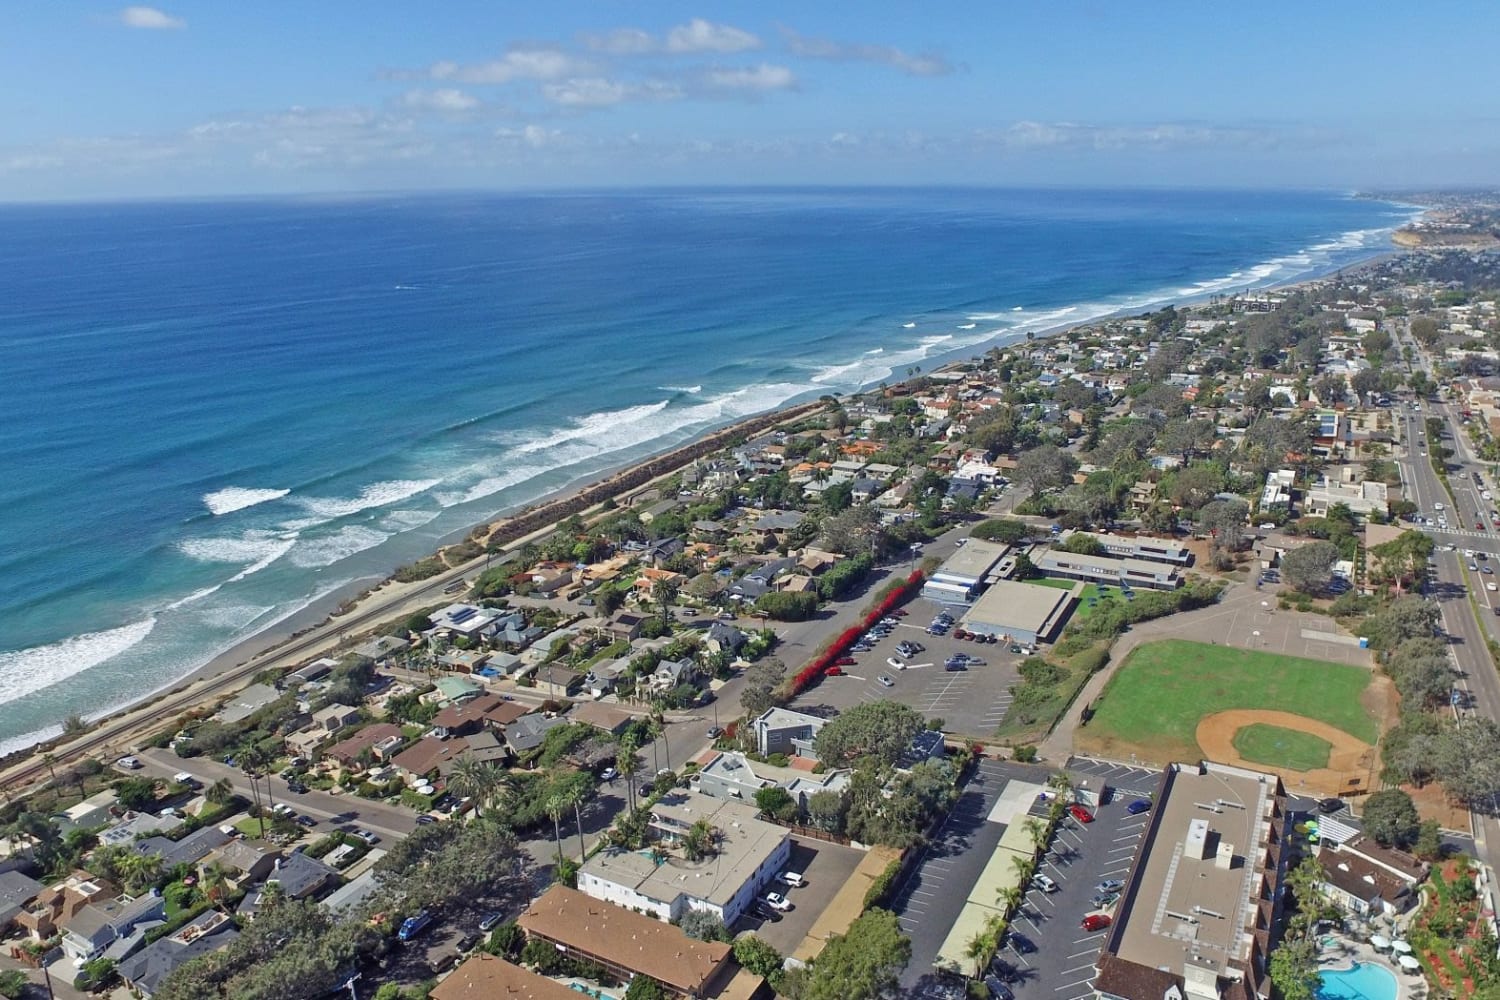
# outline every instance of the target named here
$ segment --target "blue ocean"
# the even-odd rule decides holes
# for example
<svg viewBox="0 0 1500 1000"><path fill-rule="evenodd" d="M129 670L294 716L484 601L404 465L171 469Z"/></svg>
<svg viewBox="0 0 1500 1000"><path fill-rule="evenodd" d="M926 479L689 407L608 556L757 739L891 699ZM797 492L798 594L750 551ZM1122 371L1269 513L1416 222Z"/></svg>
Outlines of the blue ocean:
<svg viewBox="0 0 1500 1000"><path fill-rule="evenodd" d="M5 364L0 413L0 750L55 730L67 712L100 713L172 682L224 649L356 579L383 576L459 529L600 471L798 397L848 391L1064 323L1332 271L1389 249L1388 233L1415 213L1411 207L1328 194L1112 191L820 189L812 190L692 190L524 195L476 194L0 207L0 338Z"/></svg>

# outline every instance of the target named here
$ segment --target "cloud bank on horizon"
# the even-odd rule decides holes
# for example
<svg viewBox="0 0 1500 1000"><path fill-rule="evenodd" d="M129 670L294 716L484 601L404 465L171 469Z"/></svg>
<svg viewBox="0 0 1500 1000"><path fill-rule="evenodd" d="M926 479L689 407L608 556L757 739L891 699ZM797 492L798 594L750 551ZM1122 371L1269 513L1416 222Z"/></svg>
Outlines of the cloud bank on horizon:
<svg viewBox="0 0 1500 1000"><path fill-rule="evenodd" d="M9 17L22 55L0 67L0 105L14 126L0 143L0 199L435 188L745 183L1189 184L1203 186L1331 186L1492 183L1500 75L1479 41L1500 24L1498 11L1475 5L1472 29L1456 35L1427 24L1416 12L1368 12L1357 21L1276 1L1252 24L1181 3L1146 12L1076 7L1013 11L912 10L885 0L850 11L769 2L690 9L669 1L621 24L574 0L522 12L461 0L416 15L349 6L221 5L208 0L180 0L165 7L130 5L103 19L60 4ZM1420 79L1365 70L1396 51L1427 68ZM69 74L55 69L64 52L72 53Z"/></svg>

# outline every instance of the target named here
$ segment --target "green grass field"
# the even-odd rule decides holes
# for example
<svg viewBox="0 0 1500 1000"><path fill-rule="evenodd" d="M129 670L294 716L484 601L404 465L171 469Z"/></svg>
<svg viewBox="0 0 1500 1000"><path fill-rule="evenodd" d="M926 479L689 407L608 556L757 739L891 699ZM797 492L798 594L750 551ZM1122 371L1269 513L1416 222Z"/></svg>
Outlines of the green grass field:
<svg viewBox="0 0 1500 1000"><path fill-rule="evenodd" d="M1313 734L1262 723L1241 727L1234 735L1232 743L1241 756L1250 761L1300 771L1305 771L1327 767L1332 747L1329 742Z"/></svg>
<svg viewBox="0 0 1500 1000"><path fill-rule="evenodd" d="M1361 705L1361 695L1371 680L1370 671L1360 667L1179 640L1164 640L1138 646L1119 668L1098 700L1093 718L1078 733L1081 742L1105 749L1118 744L1173 754L1196 753L1196 725L1202 717L1228 709L1279 710L1322 721L1373 745L1379 736L1378 721Z"/></svg>
<svg viewBox="0 0 1500 1000"><path fill-rule="evenodd" d="M1086 618L1096 609L1088 604L1089 599L1098 597L1098 588L1096 584L1085 584L1079 601L1071 615L1078 618ZM1038 579L1025 581L1029 584L1070 591L1075 586L1077 581L1058 579ZM1110 593L1118 595L1118 591L1112 589ZM1116 596L1116 600L1124 600Z"/></svg>

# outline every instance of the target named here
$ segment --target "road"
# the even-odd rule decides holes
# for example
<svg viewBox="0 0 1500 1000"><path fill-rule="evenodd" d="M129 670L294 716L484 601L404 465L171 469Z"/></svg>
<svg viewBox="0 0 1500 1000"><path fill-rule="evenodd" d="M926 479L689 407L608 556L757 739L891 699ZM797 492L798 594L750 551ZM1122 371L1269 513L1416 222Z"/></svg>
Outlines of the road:
<svg viewBox="0 0 1500 1000"><path fill-rule="evenodd" d="M1425 594L1438 605L1454 662L1461 676L1455 685L1466 692L1470 712L1500 720L1500 680L1485 639L1500 636L1500 620L1494 613L1500 593L1489 591L1484 584L1500 578L1500 536L1488 515L1495 505L1482 499L1480 489L1493 491L1494 482L1473 458L1461 422L1461 417L1448 403L1426 402L1419 413L1406 404L1399 416L1407 451L1401 462L1408 498L1418 506L1421 515L1436 520L1437 503L1447 506L1449 528L1424 527L1438 544ZM1446 463L1453 496L1448 495L1421 446L1425 441L1425 419L1431 415L1444 420L1455 455ZM1470 812L1477 856L1493 869L1500 858L1500 819L1491 813ZM1467 569L1471 562L1464 550L1487 554L1487 558L1471 560L1475 566L1489 565L1497 571L1493 575ZM1401 338L1415 349L1419 367L1431 376L1431 364L1409 337ZM1485 484L1476 487L1472 474L1479 470ZM1475 524L1490 525L1476 530Z"/></svg>

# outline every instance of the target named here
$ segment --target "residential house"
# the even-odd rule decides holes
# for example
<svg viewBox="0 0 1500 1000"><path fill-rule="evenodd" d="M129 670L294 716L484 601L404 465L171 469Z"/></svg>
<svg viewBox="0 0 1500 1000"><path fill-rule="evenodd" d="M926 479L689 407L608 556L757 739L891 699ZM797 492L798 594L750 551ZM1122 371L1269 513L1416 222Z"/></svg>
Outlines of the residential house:
<svg viewBox="0 0 1500 1000"><path fill-rule="evenodd" d="M554 664L547 664L538 668L534 675L537 690L553 696L574 697L584 686L584 676L576 671Z"/></svg>
<svg viewBox="0 0 1500 1000"><path fill-rule="evenodd" d="M1344 852L1324 847L1318 851L1317 859L1324 875L1321 887L1325 897L1346 912L1363 917L1376 916L1393 917L1407 911L1415 902L1417 895L1413 884L1355 852Z"/></svg>
<svg viewBox="0 0 1500 1000"><path fill-rule="evenodd" d="M704 647L711 653L726 653L735 657L749 639L736 626L720 621L715 621L704 634Z"/></svg>
<svg viewBox="0 0 1500 1000"><path fill-rule="evenodd" d="M536 749L543 743L546 732L555 727L566 724L567 720L561 716L548 717L540 713L532 713L522 717L504 728L505 741L516 755L520 756Z"/></svg>
<svg viewBox="0 0 1500 1000"><path fill-rule="evenodd" d="M215 717L217 721L230 724L242 721L281 697L281 692L271 685L255 683L240 690L221 708Z"/></svg>
<svg viewBox="0 0 1500 1000"><path fill-rule="evenodd" d="M432 625L423 632L424 636L448 638L459 636L476 640L503 614L498 611L469 604L455 603L428 615Z"/></svg>
<svg viewBox="0 0 1500 1000"><path fill-rule="evenodd" d="M642 627L647 620L647 616L632 612L619 612L606 624L606 629L611 638L618 639L633 640L640 637Z"/></svg>
<svg viewBox="0 0 1500 1000"><path fill-rule="evenodd" d="M185 821L181 816L166 814L154 815L147 813L127 812L117 821L99 834L99 842L105 846L120 846L132 844L139 838L156 833L166 834L184 825Z"/></svg>
<svg viewBox="0 0 1500 1000"><path fill-rule="evenodd" d="M1346 465L1331 469L1304 494L1303 515L1314 517L1326 517L1330 508L1339 503L1345 506L1353 513L1364 518L1376 513L1385 514L1388 509L1388 488L1384 482L1363 480L1361 470L1353 466Z"/></svg>
<svg viewBox="0 0 1500 1000"><path fill-rule="evenodd" d="M25 911L45 889L42 884L16 870L0 872L0 936L6 935L18 916Z"/></svg>
<svg viewBox="0 0 1500 1000"><path fill-rule="evenodd" d="M63 835L77 829L90 829L105 825L112 820L118 801L117 792L113 789L105 789L77 803L60 813L53 814L52 818Z"/></svg>
<svg viewBox="0 0 1500 1000"><path fill-rule="evenodd" d="M508 702L498 695L487 693L469 701L448 706L440 710L431 720L431 728L440 737L468 736L492 725L499 726L512 719L507 717L513 712L515 717L525 713L526 708L514 702ZM491 715L497 713L503 721L491 721Z"/></svg>
<svg viewBox="0 0 1500 1000"><path fill-rule="evenodd" d="M60 882L41 890L24 910L13 918L16 925L33 941L44 941L53 937L87 906L95 902L103 902L117 895L120 889L107 880L96 878L86 871L76 870Z"/></svg>
<svg viewBox="0 0 1500 1000"><path fill-rule="evenodd" d="M777 786L787 791L799 805L805 806L808 796L823 791L838 791L847 787L851 773L846 770L833 770L820 773L789 767L779 767L753 760L738 752L727 751L714 754L692 777L692 785L700 794L719 799L732 798L754 804L756 791Z"/></svg>
<svg viewBox="0 0 1500 1000"><path fill-rule="evenodd" d="M433 1000L479 1000L483 998L506 998L510 1000L578 1000L580 993L557 981L543 976L491 954L476 951L427 994Z"/></svg>
<svg viewBox="0 0 1500 1000"><path fill-rule="evenodd" d="M343 729L358 723L361 717L359 709L351 706L335 703L318 710L313 716L313 724L329 735L336 734Z"/></svg>
<svg viewBox="0 0 1500 1000"><path fill-rule="evenodd" d="M392 758L391 763L401 773L409 784L431 777L444 765L459 758L468 748L468 742L463 737L445 740L432 736L425 736Z"/></svg>
<svg viewBox="0 0 1500 1000"><path fill-rule="evenodd" d="M290 673L283 678L282 686L290 686L294 684L301 686L312 684L328 676L337 664L335 660L325 657L313 661Z"/></svg>
<svg viewBox="0 0 1500 1000"><path fill-rule="evenodd" d="M1293 497L1292 491L1295 480L1295 470L1282 469L1269 472L1261 495L1260 510L1264 511L1278 507L1285 509L1289 508Z"/></svg>
<svg viewBox="0 0 1500 1000"><path fill-rule="evenodd" d="M273 885L285 899L298 900L314 898L337 886L341 880L338 872L320 860L311 857L298 850L283 858L277 858L274 866L261 885L247 894L236 912L241 916L252 920L265 901L266 894Z"/></svg>
<svg viewBox="0 0 1500 1000"><path fill-rule="evenodd" d="M165 980L183 964L228 946L240 935L230 920L222 911L210 910L173 933L145 946L143 950L125 959L116 969L132 992L149 1000Z"/></svg>
<svg viewBox="0 0 1500 1000"><path fill-rule="evenodd" d="M152 894L139 897L120 896L89 903L77 912L63 929L61 944L63 951L78 966L99 957L117 941L132 938L140 924L150 921L159 922L165 919L165 903L162 897Z"/></svg>
<svg viewBox="0 0 1500 1000"><path fill-rule="evenodd" d="M755 737L757 751L763 756L780 753L790 756L802 756L816 759L815 739L818 732L826 723L826 719L778 707L772 707L751 722Z"/></svg>
<svg viewBox="0 0 1500 1000"><path fill-rule="evenodd" d="M410 642L406 639L394 636L383 635L375 637L356 647L353 651L356 655L372 660L378 665L385 665L392 662L409 648Z"/></svg>
<svg viewBox="0 0 1500 1000"><path fill-rule="evenodd" d="M690 657L679 660L661 660L647 681L652 691L664 693L684 684L694 683L698 673L698 666Z"/></svg>
<svg viewBox="0 0 1500 1000"><path fill-rule="evenodd" d="M586 723L614 736L620 736L636 718L622 709L593 702L584 702L574 706L567 715L567 721L574 723Z"/></svg>
<svg viewBox="0 0 1500 1000"><path fill-rule="evenodd" d="M146 838L131 845L138 854L159 856L164 870L168 870L180 864L197 864L235 838L216 826L199 828L178 841L159 836Z"/></svg>
<svg viewBox="0 0 1500 1000"><path fill-rule="evenodd" d="M273 871L282 854L279 848L265 841L247 838L229 841L208 857L204 864L205 869L217 864L225 873L225 881L234 888L240 889L262 881Z"/></svg>
<svg viewBox="0 0 1500 1000"><path fill-rule="evenodd" d="M328 748L322 755L326 758L333 759L346 768L354 765L367 750L374 759L381 760L404 742L404 735L400 726L385 721L364 727L356 733Z"/></svg>
<svg viewBox="0 0 1500 1000"><path fill-rule="evenodd" d="M442 705L461 701L479 696L484 691L480 685L465 677L451 675L438 678L434 683L434 690L422 696L422 701Z"/></svg>

